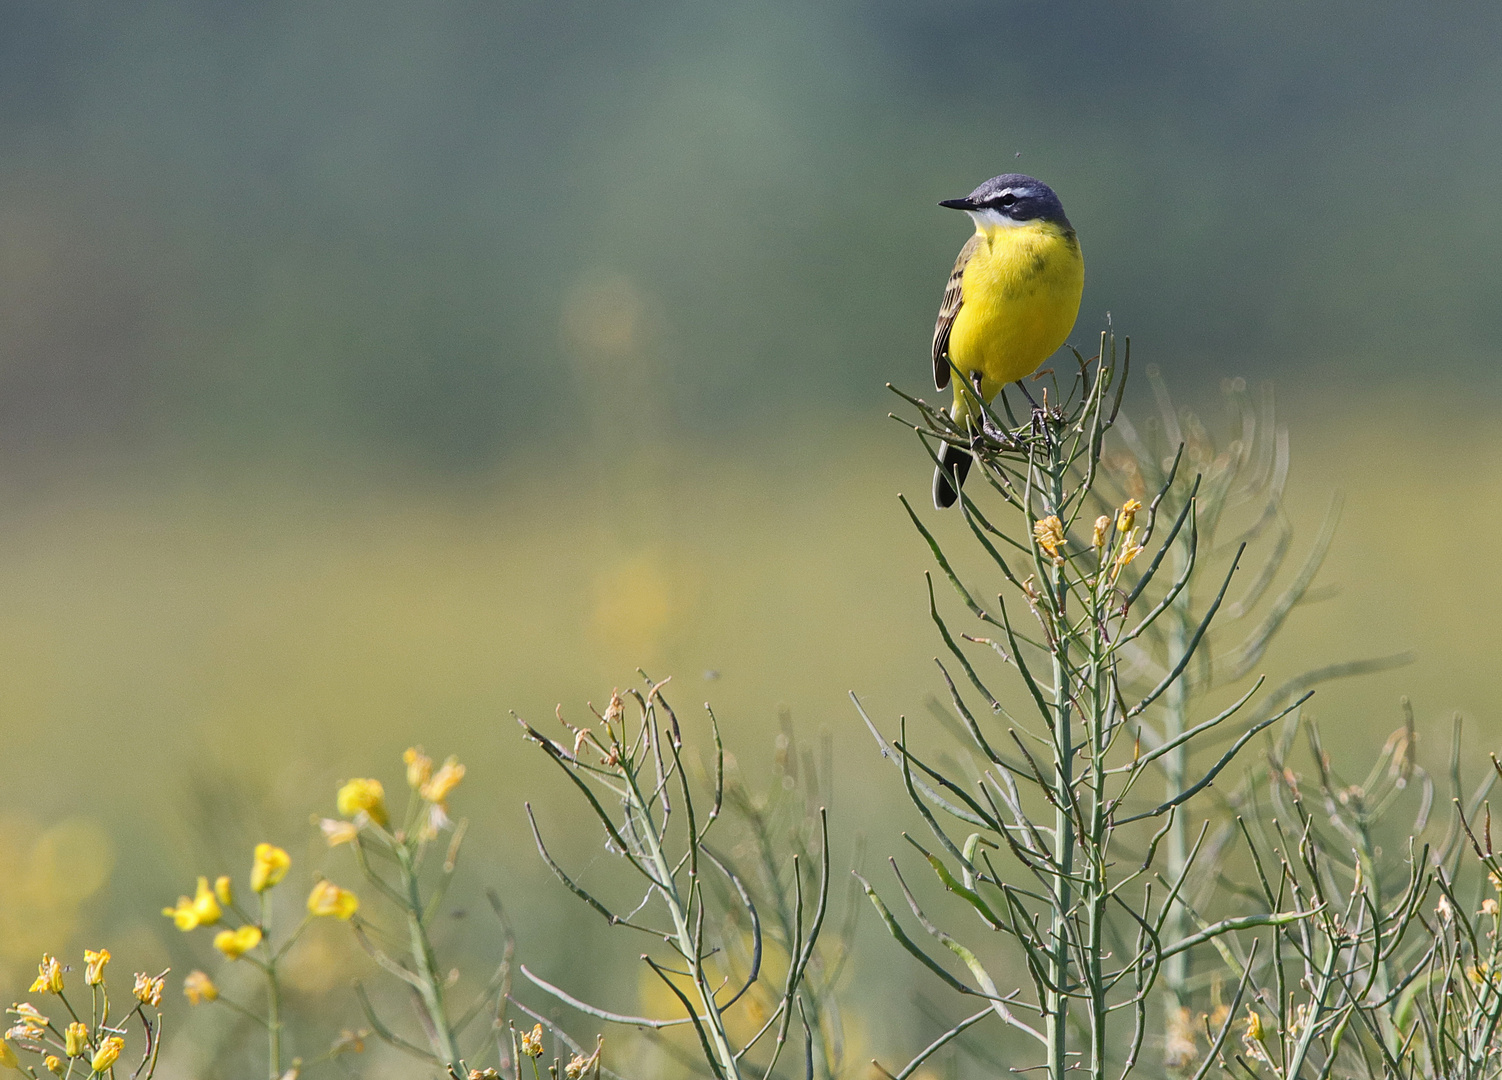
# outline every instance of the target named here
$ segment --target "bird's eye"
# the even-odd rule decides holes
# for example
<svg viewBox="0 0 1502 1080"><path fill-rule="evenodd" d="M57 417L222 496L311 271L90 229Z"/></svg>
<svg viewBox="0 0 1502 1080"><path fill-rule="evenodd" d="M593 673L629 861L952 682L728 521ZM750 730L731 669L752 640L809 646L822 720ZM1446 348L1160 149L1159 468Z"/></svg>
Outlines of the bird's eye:
<svg viewBox="0 0 1502 1080"><path fill-rule="evenodd" d="M1013 205L1017 202L1017 196L1011 192L1007 192L1000 197L999 204L1003 207L1009 207Z"/></svg>

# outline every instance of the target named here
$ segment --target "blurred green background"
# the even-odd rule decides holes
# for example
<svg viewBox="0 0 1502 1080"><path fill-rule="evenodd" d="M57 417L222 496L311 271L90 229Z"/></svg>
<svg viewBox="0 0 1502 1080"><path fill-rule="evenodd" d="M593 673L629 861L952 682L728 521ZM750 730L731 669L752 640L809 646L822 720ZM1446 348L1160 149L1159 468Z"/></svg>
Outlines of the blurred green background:
<svg viewBox="0 0 1502 1080"><path fill-rule="evenodd" d="M1479 750L1495 744L1502 472L1496 306L1502 279L1502 9L1482 3L924 3L244 2L15 0L0 11L0 761L9 885L0 886L0 973L18 984L35 951L110 935L137 964L190 957L155 912L200 874L238 868L261 838L309 855L307 814L330 811L335 780L372 771L397 784L397 754L412 741L470 763L460 810L477 818L475 880L501 884L540 969L583 920L538 873L518 808L524 794L568 814L506 713L545 722L560 701L577 716L643 667L672 675L680 712L711 698L747 771L769 759L778 706L837 739L836 823L843 843L859 827L879 856L908 817L844 696L856 688L881 717L920 713L936 686L921 574L928 560L893 496L927 490L927 459L887 413L886 380L923 393L934 308L967 223L933 205L1000 171L1025 170L1055 185L1082 237L1089 277L1075 343L1087 352L1109 316L1182 399L1212 410L1222 378L1274 383L1293 440L1289 509L1306 549L1332 488L1347 493L1347 511L1324 578L1343 591L1303 613L1266 661L1270 672L1414 647L1415 666L1324 691L1314 706L1346 753L1371 753L1397 721L1403 691L1429 719L1466 712ZM890 1030L894 1057L913 1032Z"/></svg>

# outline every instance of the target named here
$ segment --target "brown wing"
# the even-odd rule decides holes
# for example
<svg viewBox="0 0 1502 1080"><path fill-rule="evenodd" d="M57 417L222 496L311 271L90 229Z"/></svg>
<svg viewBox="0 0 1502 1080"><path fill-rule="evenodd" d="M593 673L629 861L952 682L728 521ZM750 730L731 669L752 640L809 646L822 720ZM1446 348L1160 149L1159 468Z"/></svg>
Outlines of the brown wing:
<svg viewBox="0 0 1502 1080"><path fill-rule="evenodd" d="M948 280L935 325L932 348L932 354L936 387L942 390L949 384L951 376L950 360L948 355L950 332L954 321L962 305L962 284L964 271L977 246L979 238L977 233L971 237L961 249Z"/></svg>

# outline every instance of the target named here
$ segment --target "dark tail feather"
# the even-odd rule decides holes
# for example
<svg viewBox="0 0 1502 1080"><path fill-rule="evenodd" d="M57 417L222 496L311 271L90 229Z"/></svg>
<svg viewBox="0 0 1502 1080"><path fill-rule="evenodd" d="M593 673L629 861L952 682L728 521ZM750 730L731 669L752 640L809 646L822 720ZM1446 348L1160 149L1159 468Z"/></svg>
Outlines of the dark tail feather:
<svg viewBox="0 0 1502 1080"><path fill-rule="evenodd" d="M959 490L969 472L973 459L969 450L946 443L941 448L939 456L940 465L936 470L933 483L933 497L936 508L942 509L951 506L958 500Z"/></svg>

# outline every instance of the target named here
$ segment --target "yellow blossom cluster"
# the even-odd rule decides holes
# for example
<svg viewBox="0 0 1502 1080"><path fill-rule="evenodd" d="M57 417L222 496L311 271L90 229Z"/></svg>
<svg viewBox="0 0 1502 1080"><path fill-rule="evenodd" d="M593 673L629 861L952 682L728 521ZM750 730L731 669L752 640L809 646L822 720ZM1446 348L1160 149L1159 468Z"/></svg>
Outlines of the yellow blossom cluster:
<svg viewBox="0 0 1502 1080"><path fill-rule="evenodd" d="M205 1001L212 1002L219 997L218 989L209 976L201 970L194 970L185 977L183 985L184 994L193 1006Z"/></svg>
<svg viewBox="0 0 1502 1080"><path fill-rule="evenodd" d="M207 877L201 875L198 879L197 889L194 897L181 896L176 906L162 909L164 915L173 918L178 929L187 932L202 926L208 926L217 923L222 916L222 910L214 891L209 885Z"/></svg>
<svg viewBox="0 0 1502 1080"><path fill-rule="evenodd" d="M1059 550L1067 541L1061 521L1056 515L1051 515L1036 522L1033 527L1034 538L1038 546L1042 550L1057 564L1062 564L1064 559Z"/></svg>
<svg viewBox="0 0 1502 1080"><path fill-rule="evenodd" d="M92 1029L67 1000L63 964L52 954L43 954L29 992L56 995L71 1020L59 1027L29 1002L15 1003L6 1011L14 1020L0 1041L0 1065L36 1076L36 1069L23 1063L20 1051L42 1055L42 1066L55 1076L72 1074L75 1061L87 1062L84 1072L97 1075L109 1072L124 1050L125 1042L118 1025L111 1026L108 992L104 989L105 969L112 959L109 949L84 949L83 980L93 994ZM138 1006L160 1006L166 971L156 976L136 972L134 993Z"/></svg>
<svg viewBox="0 0 1502 1080"><path fill-rule="evenodd" d="M349 779L338 787L335 803L339 818L324 818L318 823L329 847L356 842L363 827L372 826L399 840L413 831L422 840L430 839L450 823L447 814L447 799L465 776L466 768L452 755L435 769L434 760L419 747L409 747L402 755L407 786L416 797L409 805L406 822L401 829L393 829L384 786L380 780L367 777Z"/></svg>
<svg viewBox="0 0 1502 1080"><path fill-rule="evenodd" d="M1113 583L1123 568L1136 559L1144 550L1136 520L1143 507L1141 502L1134 498L1128 500L1113 514L1102 514L1094 520L1091 535L1091 545L1103 567L1109 567L1109 577ZM1032 529L1033 539L1039 551L1057 566L1062 566L1066 560L1065 549L1069 542L1062 520L1056 515L1049 515L1034 522Z"/></svg>
<svg viewBox="0 0 1502 1080"><path fill-rule="evenodd" d="M345 920L350 919L359 908L359 898L352 892L326 880L318 882L310 893L307 902L307 910L311 916L330 916Z"/></svg>
<svg viewBox="0 0 1502 1080"><path fill-rule="evenodd" d="M213 946L230 962L241 958L265 942L266 929L261 921L249 919L235 904L233 883L228 876L220 876L211 887L206 876L199 876L194 897L181 896L176 906L163 909L163 914L173 919L178 928L185 931L218 924L229 909L237 915L241 925L223 928L213 938ZM260 897L283 881L291 866L291 857L285 850L264 841L254 848L249 878L252 892ZM322 880L314 886L307 903L310 914L350 918L359 906L356 895ZM367 784L346 795L341 791L340 806L352 806L355 813L381 809L379 783L373 790ZM193 1004L218 998L217 989L204 973L195 971L184 981L184 993ZM146 993L160 1000L161 986L149 982L138 985L137 996Z"/></svg>

